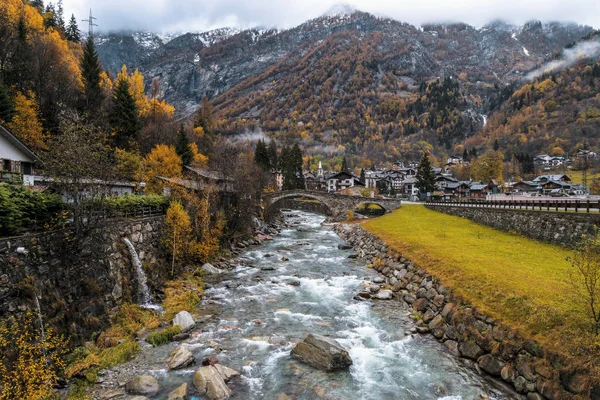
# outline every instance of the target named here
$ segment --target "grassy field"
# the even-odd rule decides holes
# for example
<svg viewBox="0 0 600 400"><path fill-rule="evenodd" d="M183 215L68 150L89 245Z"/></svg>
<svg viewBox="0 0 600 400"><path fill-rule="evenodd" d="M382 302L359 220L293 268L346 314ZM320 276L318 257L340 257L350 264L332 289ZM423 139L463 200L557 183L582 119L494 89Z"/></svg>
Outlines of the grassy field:
<svg viewBox="0 0 600 400"><path fill-rule="evenodd" d="M581 184L582 182L582 171L569 171L565 174L571 178L574 184ZM590 170L588 170L588 186L592 180L598 178L600 178L600 172L594 172Z"/></svg>
<svg viewBox="0 0 600 400"><path fill-rule="evenodd" d="M569 263L566 259L573 254L570 250L503 232L457 217L431 211L420 205L406 205L389 215L365 222L363 226L422 268L441 279L444 285L453 289L456 294L469 301L480 310L538 340L547 348L564 353L576 354L582 352L580 340L572 340L583 335L576 325L581 322L577 307L571 298L566 271Z"/></svg>

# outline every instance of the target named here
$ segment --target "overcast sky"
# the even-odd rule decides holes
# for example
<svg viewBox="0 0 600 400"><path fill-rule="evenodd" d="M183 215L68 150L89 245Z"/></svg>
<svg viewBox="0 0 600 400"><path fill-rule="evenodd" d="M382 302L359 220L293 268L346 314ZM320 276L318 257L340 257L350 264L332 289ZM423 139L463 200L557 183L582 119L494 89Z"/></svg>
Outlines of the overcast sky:
<svg viewBox="0 0 600 400"><path fill-rule="evenodd" d="M63 0L67 19L73 12L79 20L84 19L92 8L100 30L141 29L157 32L182 31L203 31L221 27L268 27L289 28L325 13L340 4L339 0L69 0ZM534 19L545 21L571 21L600 28L600 0L415 0L354 0L348 3L354 8L418 25L425 22L463 21L479 27L494 19L502 19L518 24Z"/></svg>

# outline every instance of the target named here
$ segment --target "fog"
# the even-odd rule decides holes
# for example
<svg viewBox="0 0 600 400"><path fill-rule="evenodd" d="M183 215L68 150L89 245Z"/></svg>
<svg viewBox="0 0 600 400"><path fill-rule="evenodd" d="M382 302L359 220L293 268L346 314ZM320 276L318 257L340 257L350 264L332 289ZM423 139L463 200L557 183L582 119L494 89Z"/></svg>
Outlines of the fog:
<svg viewBox="0 0 600 400"><path fill-rule="evenodd" d="M414 2L403 0L356 0L350 5L341 5L336 0L127 0L63 0L67 20L73 12L79 20L86 18L91 7L101 31L141 29L156 32L169 32L204 31L221 27L266 27L289 28L322 14L357 9L417 25L430 22L465 22L475 26L481 26L492 20L501 19L516 24L521 24L530 20L553 21L570 21L600 28L600 2L596 0L485 0L463 0L459 1L429 0Z"/></svg>

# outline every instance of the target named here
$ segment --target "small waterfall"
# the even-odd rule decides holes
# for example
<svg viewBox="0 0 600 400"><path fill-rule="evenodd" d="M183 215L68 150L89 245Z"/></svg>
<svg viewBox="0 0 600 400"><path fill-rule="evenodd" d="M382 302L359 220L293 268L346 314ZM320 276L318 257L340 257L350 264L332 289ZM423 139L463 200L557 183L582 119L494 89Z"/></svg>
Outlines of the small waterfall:
<svg viewBox="0 0 600 400"><path fill-rule="evenodd" d="M123 239L127 246L129 250L131 258L131 261L135 269L138 282L138 290L139 294L140 304L146 306L151 305L153 299L149 291L147 284L147 278L143 269L142 264L134 247L130 240L127 238Z"/></svg>

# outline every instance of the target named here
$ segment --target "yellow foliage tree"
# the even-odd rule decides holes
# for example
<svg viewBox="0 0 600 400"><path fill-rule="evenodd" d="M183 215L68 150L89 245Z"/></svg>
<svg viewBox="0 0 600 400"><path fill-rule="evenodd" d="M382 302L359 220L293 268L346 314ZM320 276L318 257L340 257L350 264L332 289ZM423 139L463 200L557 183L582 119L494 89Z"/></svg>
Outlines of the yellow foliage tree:
<svg viewBox="0 0 600 400"><path fill-rule="evenodd" d="M190 218L180 201L173 201L167 211L165 222L166 224L166 230L163 238L163 242L166 247L171 253L172 259L171 272L171 276L173 276L177 260L186 256L191 230Z"/></svg>
<svg viewBox="0 0 600 400"><path fill-rule="evenodd" d="M32 313L8 318L0 321L0 400L19 399L42 400L55 398L54 385L58 382L60 372L64 369L65 365L62 358L66 351L66 342L63 337L56 334L50 329L42 329L39 319Z"/></svg>
<svg viewBox="0 0 600 400"><path fill-rule="evenodd" d="M115 148L116 170L117 176L121 179L125 179L136 182L143 178L142 173L142 157L138 153L126 151L119 148Z"/></svg>
<svg viewBox="0 0 600 400"><path fill-rule="evenodd" d="M143 177L147 185L147 192L160 194L162 191L163 184L157 177L162 177L173 178L180 177L182 173L181 159L172 145L167 145L161 144L154 147L148 155L144 158L143 165Z"/></svg>
<svg viewBox="0 0 600 400"><path fill-rule="evenodd" d="M174 107L166 102L166 101L155 98L150 100L148 107L148 114L153 117L160 118L169 119L173 117L175 111Z"/></svg>
<svg viewBox="0 0 600 400"><path fill-rule="evenodd" d="M112 96L113 87L113 83L106 71L102 70L100 73L100 87L102 90L105 97L109 97Z"/></svg>
<svg viewBox="0 0 600 400"><path fill-rule="evenodd" d="M474 179L486 183L490 180L493 179L503 183L503 175L502 177L504 154L498 151L490 151L473 161L470 166L470 172Z"/></svg>
<svg viewBox="0 0 600 400"><path fill-rule="evenodd" d="M198 147L196 143L192 143L189 145L192 153L192 166L200 168L206 168L208 164L208 157L207 157L199 152Z"/></svg>
<svg viewBox="0 0 600 400"><path fill-rule="evenodd" d="M15 114L12 120L8 125L9 129L20 139L26 144L34 150L43 150L47 149L47 134L44 133L42 125L39 119L39 110L33 93L29 92L27 96L19 92L15 95L14 102Z"/></svg>
<svg viewBox="0 0 600 400"><path fill-rule="evenodd" d="M135 100L138 110L139 116L147 116L149 112L150 108L150 103L145 93L144 79L143 75L137 68L133 74L129 75L127 71L127 66L123 64L122 68L117 77L117 80L126 79L129 84L129 92Z"/></svg>

